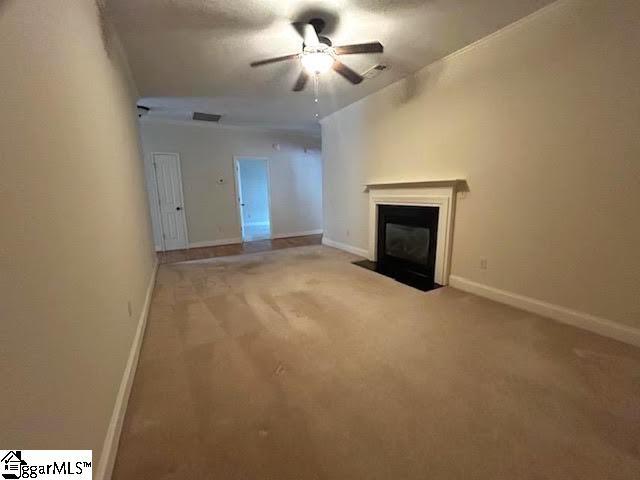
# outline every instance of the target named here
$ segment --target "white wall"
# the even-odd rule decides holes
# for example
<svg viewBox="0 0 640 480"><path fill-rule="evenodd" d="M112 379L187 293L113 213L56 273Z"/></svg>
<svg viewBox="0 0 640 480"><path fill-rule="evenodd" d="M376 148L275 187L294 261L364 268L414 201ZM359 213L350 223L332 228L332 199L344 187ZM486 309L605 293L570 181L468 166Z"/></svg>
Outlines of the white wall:
<svg viewBox="0 0 640 480"><path fill-rule="evenodd" d="M626 1L571 0L559 2L485 40L420 71L415 77L392 85L322 120L323 145L325 237L367 249L367 194L362 193L362 184L372 181L417 180L466 178L471 191L458 204L454 235L452 275L631 326L640 327L640 116L640 66L638 50L640 43L640 2ZM488 270L480 270L480 257L488 258Z"/></svg>
<svg viewBox="0 0 640 480"><path fill-rule="evenodd" d="M322 230L322 163L319 150L320 139L313 136L273 131L182 122L164 122L156 120L146 120L142 117L141 126L142 140L147 166L147 177L153 210L155 199L151 157L153 152L171 152L180 154L189 242L193 244L224 241L239 241L241 237L238 209L236 199L233 166L234 155L243 156L268 157L269 161L271 188L271 203L272 235L279 236ZM216 183L219 177L225 179L223 184ZM279 151L273 148L274 143L280 145ZM162 233L156 228L156 239Z"/></svg>
<svg viewBox="0 0 640 480"><path fill-rule="evenodd" d="M135 99L119 41L108 26L100 23L96 6L90 1L19 0L0 3L0 57L2 61L2 85L0 89L0 320L0 363L2 367L2 393L0 397L0 444L5 448L42 449L91 449L97 465L155 264L135 114Z"/></svg>

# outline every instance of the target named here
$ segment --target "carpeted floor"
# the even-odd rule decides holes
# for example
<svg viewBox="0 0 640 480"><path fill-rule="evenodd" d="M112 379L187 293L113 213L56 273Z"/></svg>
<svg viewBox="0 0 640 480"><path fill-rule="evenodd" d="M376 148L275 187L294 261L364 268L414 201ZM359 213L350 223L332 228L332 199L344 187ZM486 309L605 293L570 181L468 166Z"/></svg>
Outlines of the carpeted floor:
<svg viewBox="0 0 640 480"><path fill-rule="evenodd" d="M114 479L314 480L487 479L615 480L640 478L640 351L629 346L449 288L423 293L348 263L356 257L321 245L263 253L161 266L139 364L118 453Z"/></svg>

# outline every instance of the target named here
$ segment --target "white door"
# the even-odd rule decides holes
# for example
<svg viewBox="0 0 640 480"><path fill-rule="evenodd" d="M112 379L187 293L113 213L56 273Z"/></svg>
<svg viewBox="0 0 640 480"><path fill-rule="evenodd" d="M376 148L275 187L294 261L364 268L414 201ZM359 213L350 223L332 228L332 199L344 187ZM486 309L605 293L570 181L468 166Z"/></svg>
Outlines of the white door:
<svg viewBox="0 0 640 480"><path fill-rule="evenodd" d="M175 154L153 153L153 163L155 170L160 217L163 236L164 250L174 250L187 248L187 237L182 185L179 156Z"/></svg>

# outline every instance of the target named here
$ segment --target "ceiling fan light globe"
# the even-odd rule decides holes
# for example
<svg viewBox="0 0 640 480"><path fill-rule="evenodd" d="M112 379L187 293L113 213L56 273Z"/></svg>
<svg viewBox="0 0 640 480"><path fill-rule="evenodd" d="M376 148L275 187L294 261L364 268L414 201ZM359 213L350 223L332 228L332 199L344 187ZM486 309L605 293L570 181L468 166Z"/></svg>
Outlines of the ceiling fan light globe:
<svg viewBox="0 0 640 480"><path fill-rule="evenodd" d="M321 74L327 72L333 65L335 60L329 53L321 52L312 52L308 53L305 53L301 58L302 65L307 72L312 75Z"/></svg>

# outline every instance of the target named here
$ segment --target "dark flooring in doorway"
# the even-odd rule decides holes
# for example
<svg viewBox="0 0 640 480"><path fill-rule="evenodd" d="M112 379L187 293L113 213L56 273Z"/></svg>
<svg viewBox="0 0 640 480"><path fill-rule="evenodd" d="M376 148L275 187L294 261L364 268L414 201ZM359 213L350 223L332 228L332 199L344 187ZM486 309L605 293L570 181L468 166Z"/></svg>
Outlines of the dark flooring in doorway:
<svg viewBox="0 0 640 480"><path fill-rule="evenodd" d="M158 259L160 264L165 264L176 263L186 261L228 256L250 253L262 252L287 248L321 244L322 234L316 235L301 236L246 242L238 244L225 245L177 250L162 252L158 252Z"/></svg>

